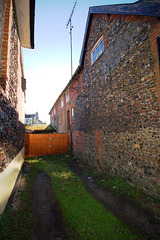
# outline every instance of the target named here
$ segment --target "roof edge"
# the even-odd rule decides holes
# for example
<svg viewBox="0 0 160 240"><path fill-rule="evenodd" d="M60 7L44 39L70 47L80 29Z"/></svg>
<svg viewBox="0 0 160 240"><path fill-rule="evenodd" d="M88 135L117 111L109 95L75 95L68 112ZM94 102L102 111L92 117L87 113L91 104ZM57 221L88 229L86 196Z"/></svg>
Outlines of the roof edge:
<svg viewBox="0 0 160 240"><path fill-rule="evenodd" d="M30 39L31 49L34 49L34 35L35 21L35 0L30 0Z"/></svg>
<svg viewBox="0 0 160 240"><path fill-rule="evenodd" d="M78 66L72 77L64 89L58 97L51 109L50 108L49 114L50 114L52 110L57 103L64 93L65 92L66 92L69 87L70 87L74 80L77 75L81 72L82 68L79 66Z"/></svg>
<svg viewBox="0 0 160 240"><path fill-rule="evenodd" d="M149 16L155 16L160 17L160 3L157 3L157 1L152 1L152 2L145 0L140 0L140 1L130 4L117 4L111 5L97 6L93 6L89 8L87 20L82 47L79 63L80 66L83 67L83 62L84 58L85 48L88 36L88 28L93 14L119 14L130 15Z"/></svg>

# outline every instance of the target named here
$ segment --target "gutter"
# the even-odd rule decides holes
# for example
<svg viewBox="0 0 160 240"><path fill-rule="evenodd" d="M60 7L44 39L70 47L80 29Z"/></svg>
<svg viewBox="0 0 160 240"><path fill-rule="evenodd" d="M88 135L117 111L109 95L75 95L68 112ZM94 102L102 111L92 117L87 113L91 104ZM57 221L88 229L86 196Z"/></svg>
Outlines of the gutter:
<svg viewBox="0 0 160 240"><path fill-rule="evenodd" d="M30 0L30 40L31 48L34 49L34 34L35 20L35 0Z"/></svg>

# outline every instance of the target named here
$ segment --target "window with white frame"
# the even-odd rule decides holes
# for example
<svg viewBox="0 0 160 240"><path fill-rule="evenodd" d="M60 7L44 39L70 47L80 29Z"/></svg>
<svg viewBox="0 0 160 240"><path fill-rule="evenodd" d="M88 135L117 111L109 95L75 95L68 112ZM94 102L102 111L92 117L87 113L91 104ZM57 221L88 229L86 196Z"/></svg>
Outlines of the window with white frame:
<svg viewBox="0 0 160 240"><path fill-rule="evenodd" d="M66 104L70 99L70 97L69 92L67 92L66 97Z"/></svg>
<svg viewBox="0 0 160 240"><path fill-rule="evenodd" d="M61 109L64 105L64 99L62 97L61 102Z"/></svg>
<svg viewBox="0 0 160 240"><path fill-rule="evenodd" d="M104 51L104 48L103 35L97 42L94 46L91 52L91 64L93 64L99 57Z"/></svg>
<svg viewBox="0 0 160 240"><path fill-rule="evenodd" d="M56 108L54 108L54 116L56 113Z"/></svg>
<svg viewBox="0 0 160 240"><path fill-rule="evenodd" d="M72 106L71 111L71 117L73 121L74 118L74 108Z"/></svg>

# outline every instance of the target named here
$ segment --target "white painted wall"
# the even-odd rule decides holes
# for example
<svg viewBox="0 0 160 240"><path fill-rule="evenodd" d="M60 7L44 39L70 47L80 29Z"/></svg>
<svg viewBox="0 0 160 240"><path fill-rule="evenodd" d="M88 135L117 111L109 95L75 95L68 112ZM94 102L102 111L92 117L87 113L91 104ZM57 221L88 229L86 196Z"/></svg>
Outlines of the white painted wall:
<svg viewBox="0 0 160 240"><path fill-rule="evenodd" d="M16 182L17 178L23 164L24 160L24 147L19 153L12 161L5 170L1 173L0 174L0 215L4 210L5 208L12 191Z"/></svg>

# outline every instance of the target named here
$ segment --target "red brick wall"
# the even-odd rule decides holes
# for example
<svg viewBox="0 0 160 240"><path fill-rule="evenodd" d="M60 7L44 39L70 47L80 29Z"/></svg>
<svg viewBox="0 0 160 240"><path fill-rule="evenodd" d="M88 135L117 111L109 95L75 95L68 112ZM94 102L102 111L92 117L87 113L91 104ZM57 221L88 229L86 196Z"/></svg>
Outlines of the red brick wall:
<svg viewBox="0 0 160 240"><path fill-rule="evenodd" d="M83 91L82 78L82 71L72 82L70 86L63 92L62 96L60 96L56 103L52 108L51 112L50 113L50 119L51 123L55 126L58 132L62 132L64 133L68 132L67 121L67 113L69 110L70 115L70 119L71 129L72 127L72 123L74 122L74 118L72 119L71 111L72 107L74 110L74 106L75 100L78 94ZM69 100L66 104L66 95L69 91ZM61 101L62 97L64 101L64 105L61 109ZM54 109L56 109L56 113L54 115ZM60 119L59 124L58 123L58 118ZM55 122L55 118L56 120L56 125Z"/></svg>
<svg viewBox="0 0 160 240"><path fill-rule="evenodd" d="M80 158L83 156L84 148L84 135L83 137L84 133L83 132L75 131L74 131L72 136L73 138L73 146L74 152L75 152L77 157Z"/></svg>
<svg viewBox="0 0 160 240"><path fill-rule="evenodd" d="M156 80L156 85L154 89L154 90L159 101L160 103L160 66L158 53L157 42L157 37L160 36L160 21L156 20L158 19L153 19L152 26L152 28L150 32L150 38L152 54L154 55L155 65L154 64L154 69ZM159 121L160 119L160 111L159 113Z"/></svg>
<svg viewBox="0 0 160 240"><path fill-rule="evenodd" d="M3 30L2 47L2 55L1 70L2 68L1 73L1 88L2 86L4 90L5 89L7 77L8 77L7 74L8 55L8 46L9 30L9 25L10 15L10 11L11 1L9 0L7 0L5 3L4 15L3 26Z"/></svg>
<svg viewBox="0 0 160 240"><path fill-rule="evenodd" d="M102 148L101 135L101 131L97 131L95 132L96 140L96 145L97 159L97 165L99 169L103 170L102 157Z"/></svg>

